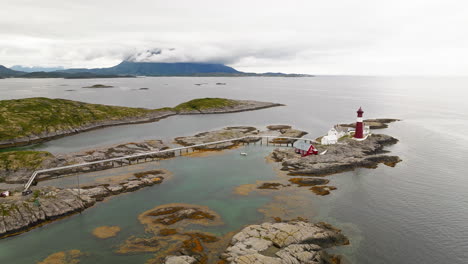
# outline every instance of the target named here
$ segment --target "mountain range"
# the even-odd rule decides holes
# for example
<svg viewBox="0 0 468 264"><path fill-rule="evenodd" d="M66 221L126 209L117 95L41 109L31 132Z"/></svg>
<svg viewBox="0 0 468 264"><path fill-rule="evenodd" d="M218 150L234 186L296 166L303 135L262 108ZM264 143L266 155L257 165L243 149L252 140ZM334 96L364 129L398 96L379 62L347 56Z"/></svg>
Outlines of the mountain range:
<svg viewBox="0 0 468 264"><path fill-rule="evenodd" d="M19 65L16 65L9 68L16 71L29 72L50 72L63 70L66 68L62 67L37 67L35 66L31 67L27 67Z"/></svg>
<svg viewBox="0 0 468 264"><path fill-rule="evenodd" d="M141 62L124 61L115 66L107 68L95 68L89 69L85 68L69 69L61 69L53 71L45 71L46 68L39 67L25 68L26 69L44 69L43 71L31 72L19 71L13 69L22 69L22 66L15 66L11 69L0 65L0 77L7 78L11 77L28 78L108 78L125 77L148 76L268 76L291 77L306 77L311 75L300 74L266 73L261 74L241 72L231 67L222 64L208 63L177 62L177 63Z"/></svg>

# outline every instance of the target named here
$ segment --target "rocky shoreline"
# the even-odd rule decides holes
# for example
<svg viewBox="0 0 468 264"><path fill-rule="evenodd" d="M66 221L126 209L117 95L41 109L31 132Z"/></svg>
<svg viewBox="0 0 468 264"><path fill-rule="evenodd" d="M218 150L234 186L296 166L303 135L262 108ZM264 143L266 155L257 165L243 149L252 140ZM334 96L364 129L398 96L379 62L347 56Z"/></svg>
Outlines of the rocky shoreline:
<svg viewBox="0 0 468 264"><path fill-rule="evenodd" d="M390 136L381 134L374 134L369 136L366 140L358 141L348 138L343 139L339 144L331 145L315 145L320 152L327 151L325 155L314 155L305 157L301 157L296 154L293 149L275 149L270 156L272 159L282 164L282 170L288 171L290 175L323 176L353 170L360 167L369 168L376 168L379 163L384 163L385 165L392 166L401 161L399 157L395 156L385 155L386 151L384 149L385 146L396 144L398 140Z"/></svg>
<svg viewBox="0 0 468 264"><path fill-rule="evenodd" d="M212 114L219 114L240 112L257 110L285 105L281 104L248 100L230 100L236 103L234 104L221 107L203 108L201 109L167 108L156 111L149 112L143 115L135 117L130 117L112 120L106 120L90 123L89 124L75 127L70 127L63 129L52 129L39 133L35 133L28 136L13 138L15 139L0 140L0 149L5 148L24 146L39 143L66 136L88 131L101 128L113 126L155 122L168 117L178 115Z"/></svg>
<svg viewBox="0 0 468 264"><path fill-rule="evenodd" d="M12 196L6 198L2 198L2 203L0 203L0 238L6 237L18 234L43 225L66 216L80 212L92 206L98 201L102 201L107 197L127 192L132 192L145 187L162 183L163 180L171 175L170 171L162 170L155 170L137 174L132 177L113 184L100 184L83 187L79 189L69 188L41 187L32 187L33 194L28 196L22 196L20 191L14 191Z"/></svg>
<svg viewBox="0 0 468 264"><path fill-rule="evenodd" d="M253 264L299 264L303 263L320 264L335 264L340 262L341 257L327 253L325 249L349 244L348 238L342 234L340 230L326 223L310 223L303 219L284 221L279 219L276 223L267 222L260 224L247 226L232 236L228 241L223 243L222 239L206 234L195 233L196 235L188 233L183 235L189 235L191 239L183 241L183 245L178 249L169 250L169 255L163 258L157 257L148 263L182 264L209 263ZM205 246L217 241L225 246L216 250L221 253L211 254L205 251Z"/></svg>
<svg viewBox="0 0 468 264"><path fill-rule="evenodd" d="M349 241L339 230L323 222L314 224L302 221L289 221L291 222L269 223L264 223L260 225L253 225L246 227L232 238L230 245L220 257L228 263L237 264L253 264L257 263L272 264L292 264L309 263L313 264L326 263L334 263L333 259L338 257L328 254L324 249L336 246L348 245Z"/></svg>
<svg viewBox="0 0 468 264"><path fill-rule="evenodd" d="M41 162L37 167L21 167L5 168L0 165L0 179L9 184L22 184L27 182L34 170L44 169L82 163L102 160L120 157L152 151L158 151L170 148L160 140L147 140L142 142L132 142L97 148L96 149L55 156L49 153ZM99 163L91 166L68 169L63 170L38 176L37 181L39 181L56 176L71 174L76 173L103 170L113 168L114 163ZM170 158L176 155L172 152L164 152L166 153L154 154L147 158L158 159ZM130 163L134 160L125 160L126 163Z"/></svg>
<svg viewBox="0 0 468 264"><path fill-rule="evenodd" d="M290 126L275 125L273 126L268 126L268 131L260 131L257 127L245 126L227 127L220 130L211 131L199 133L193 136L177 137L174 142L183 146L190 146L212 142L220 141L235 138L239 138L247 136L251 136L272 135L273 132L276 136L295 137L301 137L307 134L307 132L295 129ZM259 137L251 137L245 139L204 146L194 148L200 150L220 150L232 148L244 143L251 143L258 142L262 139ZM277 138L270 141L279 144L293 143L296 140Z"/></svg>
<svg viewBox="0 0 468 264"><path fill-rule="evenodd" d="M161 111L159 112L152 112L140 117L134 117L126 118L118 120L111 120L101 121L86 125L73 128L51 131L44 132L35 134L30 136L0 141L0 149L5 148L24 146L35 144L52 140L58 138L88 131L101 128L114 126L145 123L155 122L168 117L172 116L177 115L177 112L171 111Z"/></svg>

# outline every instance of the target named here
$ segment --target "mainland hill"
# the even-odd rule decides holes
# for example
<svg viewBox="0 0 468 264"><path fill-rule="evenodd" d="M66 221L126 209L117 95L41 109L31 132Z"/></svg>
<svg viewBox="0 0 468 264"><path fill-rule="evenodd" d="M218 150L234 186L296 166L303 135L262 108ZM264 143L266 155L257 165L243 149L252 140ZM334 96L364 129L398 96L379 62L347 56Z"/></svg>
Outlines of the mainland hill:
<svg viewBox="0 0 468 264"><path fill-rule="evenodd" d="M270 73L252 73L242 72L228 66L222 64L210 63L182 62L169 63L153 62L140 62L124 61L115 66L106 68L93 68L89 69L85 68L69 69L53 71L28 72L16 71L0 65L0 78L16 77L23 78L67 78L71 79L102 78L134 77L137 76L229 76L257 76L280 77L309 77L312 75L298 74ZM22 68L15 65L15 69Z"/></svg>
<svg viewBox="0 0 468 264"><path fill-rule="evenodd" d="M109 68L85 69L71 69L62 71L60 72L73 73L89 72L96 74L108 74L121 75L126 74L131 75L154 76L175 76L180 75L184 76L188 75L207 74L237 74L241 73L233 68L222 64L196 63L160 63L138 62L124 61L117 65Z"/></svg>
<svg viewBox="0 0 468 264"><path fill-rule="evenodd" d="M16 71L8 68L4 66L0 65L0 78L12 77L16 77L20 75L24 74L24 72Z"/></svg>

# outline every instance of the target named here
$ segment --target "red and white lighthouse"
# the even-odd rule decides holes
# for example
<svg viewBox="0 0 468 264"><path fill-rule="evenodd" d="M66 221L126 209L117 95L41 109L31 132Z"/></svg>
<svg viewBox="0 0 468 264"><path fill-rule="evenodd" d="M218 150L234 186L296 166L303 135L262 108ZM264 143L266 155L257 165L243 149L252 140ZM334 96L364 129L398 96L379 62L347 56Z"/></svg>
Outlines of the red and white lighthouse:
<svg viewBox="0 0 468 264"><path fill-rule="evenodd" d="M361 139L365 138L364 137L364 133L363 116L364 111L363 111L361 107L360 107L357 112L357 119L355 131L354 138Z"/></svg>

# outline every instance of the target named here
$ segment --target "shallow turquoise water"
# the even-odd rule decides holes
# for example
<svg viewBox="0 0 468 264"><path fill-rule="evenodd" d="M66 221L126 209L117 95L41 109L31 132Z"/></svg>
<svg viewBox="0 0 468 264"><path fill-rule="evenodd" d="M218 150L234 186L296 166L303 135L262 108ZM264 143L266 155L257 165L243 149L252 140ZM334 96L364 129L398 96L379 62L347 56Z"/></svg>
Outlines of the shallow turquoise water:
<svg viewBox="0 0 468 264"><path fill-rule="evenodd" d="M199 229L222 235L230 231L238 229L247 224L258 222L263 219L263 215L256 211L272 199L267 195L253 194L249 196L242 196L232 193L235 187L242 184L253 183L257 180L277 179L277 175L274 170L274 165L266 163L264 158L272 148L251 146L242 149L250 154L246 157L239 155L240 150L230 150L213 156L203 157L181 157L160 162L160 164L147 163L139 169L144 170L158 168L166 168L175 174L160 185L145 188L135 192L119 195L98 204L82 213L21 235L0 241L0 253L1 259L13 263L32 263L38 261L55 252L73 249L77 249L90 254L82 263L124 263L128 261L141 263L153 254L141 254L130 256L122 256L112 253L119 244L131 235L144 236L143 226L136 220L139 214L156 206L169 203L187 203L207 206L221 215L224 225L213 227L205 227ZM91 233L94 228L105 225L119 225L123 230L117 237L105 240L95 239ZM65 180L77 178L71 177Z"/></svg>

